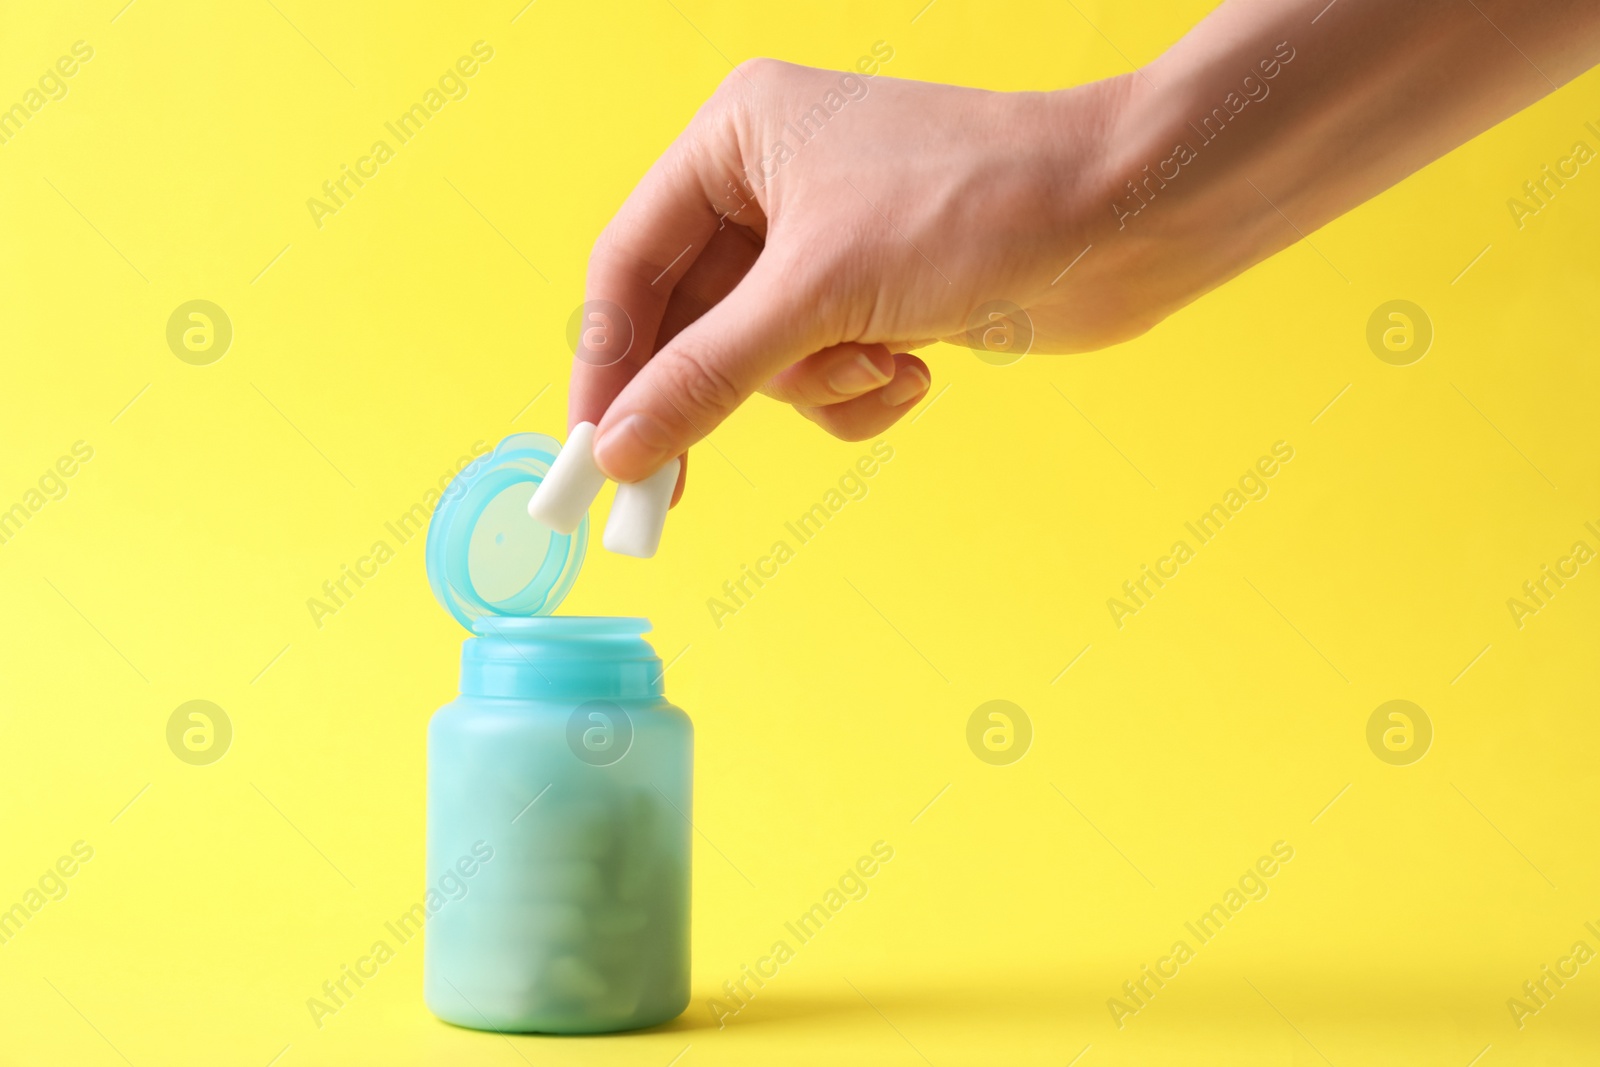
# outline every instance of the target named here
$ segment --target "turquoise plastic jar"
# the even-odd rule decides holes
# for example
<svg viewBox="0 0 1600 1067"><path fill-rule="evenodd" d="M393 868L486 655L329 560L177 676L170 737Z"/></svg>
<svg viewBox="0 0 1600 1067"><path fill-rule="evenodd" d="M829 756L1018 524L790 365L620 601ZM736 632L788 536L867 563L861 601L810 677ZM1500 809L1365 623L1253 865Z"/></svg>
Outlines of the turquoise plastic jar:
<svg viewBox="0 0 1600 1067"><path fill-rule="evenodd" d="M479 1029L560 1033L606 1032L653 1025L677 1016L688 1004L692 762L692 727L685 713L662 699L662 662L642 636L650 627L642 618L548 617L581 565L588 523L566 538L528 519L526 501L554 458L556 442L537 434L510 437L457 476L432 516L427 547L429 579L441 602L475 633L462 646L460 696L434 713L428 736L427 899L424 993L429 1010L448 1022Z"/></svg>

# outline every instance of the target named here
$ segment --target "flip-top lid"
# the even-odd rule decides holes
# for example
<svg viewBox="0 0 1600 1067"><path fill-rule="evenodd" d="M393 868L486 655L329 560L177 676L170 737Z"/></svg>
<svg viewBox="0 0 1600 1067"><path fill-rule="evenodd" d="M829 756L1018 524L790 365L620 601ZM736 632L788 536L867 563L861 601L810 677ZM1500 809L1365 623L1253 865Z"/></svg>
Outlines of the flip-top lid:
<svg viewBox="0 0 1600 1067"><path fill-rule="evenodd" d="M487 616L527 617L551 614L568 593L581 566L589 535L587 517L572 535L558 534L529 517L528 500L555 460L560 445L551 436L522 432L505 438L495 449L467 466L452 480L431 517L425 548L426 571L436 599L469 630L475 620Z"/></svg>

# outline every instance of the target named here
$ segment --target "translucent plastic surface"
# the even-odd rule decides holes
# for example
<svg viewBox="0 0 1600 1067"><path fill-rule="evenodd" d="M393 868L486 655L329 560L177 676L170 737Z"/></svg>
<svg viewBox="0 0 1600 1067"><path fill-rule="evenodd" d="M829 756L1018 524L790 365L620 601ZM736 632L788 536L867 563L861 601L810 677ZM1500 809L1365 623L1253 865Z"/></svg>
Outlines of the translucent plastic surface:
<svg viewBox="0 0 1600 1067"><path fill-rule="evenodd" d="M545 619L484 621L464 653L463 689L474 690L436 712L429 729L428 878L425 997L431 1011L450 1022L479 1029L579 1033L637 1028L673 1018L688 1005L692 728L686 715L659 697L659 662L641 637L639 620Z"/></svg>

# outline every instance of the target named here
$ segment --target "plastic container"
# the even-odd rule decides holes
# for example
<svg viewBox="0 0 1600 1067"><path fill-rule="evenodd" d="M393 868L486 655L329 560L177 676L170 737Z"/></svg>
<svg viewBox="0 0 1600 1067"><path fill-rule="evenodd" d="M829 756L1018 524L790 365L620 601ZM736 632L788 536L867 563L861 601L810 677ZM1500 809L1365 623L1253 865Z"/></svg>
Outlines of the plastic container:
<svg viewBox="0 0 1600 1067"><path fill-rule="evenodd" d="M499 1031L586 1033L633 1029L672 1019L688 1004L692 761L692 727L685 713L662 699L661 661L642 636L650 627L642 618L549 617L577 575L587 537L587 521L571 536L556 535L527 517L526 502L558 450L555 440L520 433L459 473L433 513L426 547L429 579L441 603L474 632L462 649L460 697L436 711L429 726L425 1000L433 1014L456 1025Z"/></svg>

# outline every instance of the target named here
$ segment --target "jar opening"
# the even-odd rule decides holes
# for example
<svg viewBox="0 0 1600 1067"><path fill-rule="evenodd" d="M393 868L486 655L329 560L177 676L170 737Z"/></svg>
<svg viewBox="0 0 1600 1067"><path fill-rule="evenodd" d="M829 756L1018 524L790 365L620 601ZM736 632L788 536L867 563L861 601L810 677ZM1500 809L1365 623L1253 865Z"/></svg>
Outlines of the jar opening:
<svg viewBox="0 0 1600 1067"><path fill-rule="evenodd" d="M642 635L651 630L648 619L633 617L539 616L533 617L481 616L472 622L473 636L462 643L462 694L553 699L582 698L659 698L663 671L659 657Z"/></svg>
<svg viewBox="0 0 1600 1067"><path fill-rule="evenodd" d="M484 616L472 621L472 632L483 637L519 637L542 638L624 636L635 636L650 632L651 626L647 619L639 617L571 616L534 616L530 617Z"/></svg>

